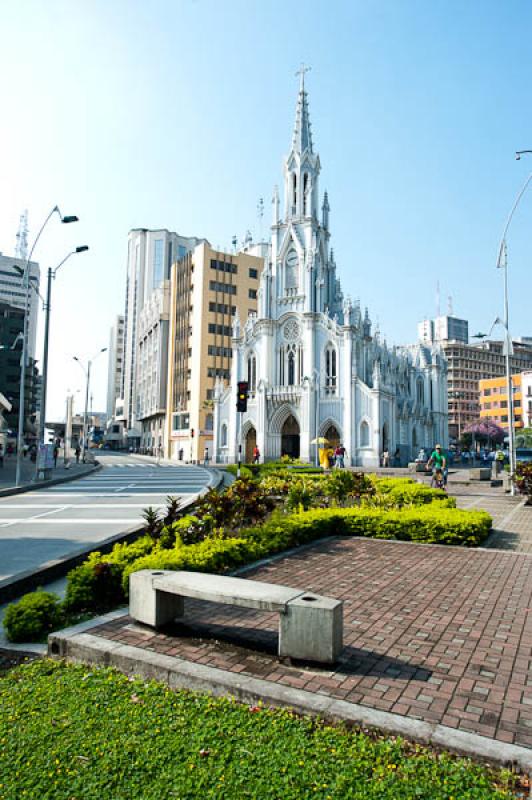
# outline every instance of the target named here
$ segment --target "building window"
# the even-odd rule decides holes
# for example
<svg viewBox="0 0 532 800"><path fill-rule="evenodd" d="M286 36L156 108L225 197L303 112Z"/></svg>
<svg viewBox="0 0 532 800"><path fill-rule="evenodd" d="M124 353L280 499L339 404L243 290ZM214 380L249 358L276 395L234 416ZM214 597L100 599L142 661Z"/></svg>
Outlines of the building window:
<svg viewBox="0 0 532 800"><path fill-rule="evenodd" d="M424 389L423 380L419 377L417 381L416 394L417 403L420 407L424 405Z"/></svg>
<svg viewBox="0 0 532 800"><path fill-rule="evenodd" d="M206 416L205 421L205 429L209 431L213 431L213 414L209 412Z"/></svg>
<svg viewBox="0 0 532 800"><path fill-rule="evenodd" d="M295 383L295 354L291 349L288 355L288 385L292 387Z"/></svg>
<svg viewBox="0 0 532 800"><path fill-rule="evenodd" d="M255 355L250 355L247 362L248 372L248 380L249 392L256 392L256 359Z"/></svg>
<svg viewBox="0 0 532 800"><path fill-rule="evenodd" d="M159 239L154 241L153 268L153 288L158 288L161 284L164 278L163 271L163 259L164 241Z"/></svg>
<svg viewBox="0 0 532 800"><path fill-rule="evenodd" d="M326 392L331 393L335 393L337 384L337 355L335 347L332 344L326 347L325 356L325 374L326 378L325 382Z"/></svg>
<svg viewBox="0 0 532 800"><path fill-rule="evenodd" d="M236 285L228 284L217 281L210 280L209 285L209 290L219 292L235 295L237 294L237 289Z"/></svg>
<svg viewBox="0 0 532 800"><path fill-rule="evenodd" d="M250 299L257 299L257 290L253 289L249 289L248 291L248 295Z"/></svg>
<svg viewBox="0 0 532 800"><path fill-rule="evenodd" d="M255 279L259 278L258 277L258 270L253 268L249 268L249 277Z"/></svg>
<svg viewBox="0 0 532 800"><path fill-rule="evenodd" d="M226 448L227 444L227 426L225 423L222 425L221 432L221 446Z"/></svg>

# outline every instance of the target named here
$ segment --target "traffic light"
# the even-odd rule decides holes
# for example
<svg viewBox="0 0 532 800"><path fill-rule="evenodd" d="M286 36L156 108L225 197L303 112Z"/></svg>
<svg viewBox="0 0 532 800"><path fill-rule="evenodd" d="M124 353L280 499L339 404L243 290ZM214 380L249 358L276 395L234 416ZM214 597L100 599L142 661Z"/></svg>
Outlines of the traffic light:
<svg viewBox="0 0 532 800"><path fill-rule="evenodd" d="M190 431L190 437L193 438L194 438L195 432L193 428Z"/></svg>
<svg viewBox="0 0 532 800"><path fill-rule="evenodd" d="M237 385L237 412L243 412L247 411L247 407L248 393L249 386L247 381L240 381Z"/></svg>

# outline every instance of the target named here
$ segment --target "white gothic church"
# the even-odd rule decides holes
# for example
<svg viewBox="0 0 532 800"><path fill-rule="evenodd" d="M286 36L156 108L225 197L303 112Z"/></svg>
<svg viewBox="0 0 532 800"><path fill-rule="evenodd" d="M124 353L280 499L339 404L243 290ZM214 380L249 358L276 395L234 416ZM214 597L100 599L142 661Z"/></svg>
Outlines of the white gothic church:
<svg viewBox="0 0 532 800"><path fill-rule="evenodd" d="M214 405L214 456L219 463L234 463L238 458L238 446L241 441L243 458L249 461L256 444L262 460L273 460L288 455L312 462L317 458L316 438L325 438L333 445L342 442L347 451L346 464L377 467L384 450L392 456L399 450L402 465L417 455L420 447L431 448L437 441L447 445L447 366L439 346L388 347L373 328L367 310L363 316L359 306L343 296L330 243L330 208L326 191L320 209L319 190L320 157L313 147L307 97L302 71L291 150L284 164L284 208L282 214L278 192L274 191L271 241L260 283L257 314L250 315L243 325L237 317L233 327L233 355L230 387L217 383ZM236 413L237 381L249 382L249 399L246 413Z"/></svg>

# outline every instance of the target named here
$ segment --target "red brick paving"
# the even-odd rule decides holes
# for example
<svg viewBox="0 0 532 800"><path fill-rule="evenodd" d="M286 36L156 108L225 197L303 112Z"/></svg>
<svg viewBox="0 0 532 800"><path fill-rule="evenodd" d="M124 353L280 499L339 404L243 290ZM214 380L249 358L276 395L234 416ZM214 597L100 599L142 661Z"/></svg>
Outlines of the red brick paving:
<svg viewBox="0 0 532 800"><path fill-rule="evenodd" d="M133 623L128 616L91 630L97 635L196 662L428 721L435 722L532 748L532 558L526 554L359 539L335 539L304 549L246 573L246 577L301 588L344 600L344 649L338 666L330 669L280 662L276 655L278 615L189 600L184 624L163 635Z"/></svg>

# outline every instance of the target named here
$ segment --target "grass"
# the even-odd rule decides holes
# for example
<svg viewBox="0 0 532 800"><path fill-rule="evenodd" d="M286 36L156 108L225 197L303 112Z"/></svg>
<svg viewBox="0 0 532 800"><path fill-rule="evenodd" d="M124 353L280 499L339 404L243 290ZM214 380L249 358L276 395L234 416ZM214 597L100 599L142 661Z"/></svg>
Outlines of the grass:
<svg viewBox="0 0 532 800"><path fill-rule="evenodd" d="M372 800L403 800L416 798L426 800L492 800L513 797L517 778L508 772L492 771L470 761L409 744L397 738L351 732L297 716L287 711L243 706L233 701L181 691L176 693L159 684L129 678L115 671L39 660L10 671L0 682L0 800L138 800L190 800L200 798L275 800Z"/></svg>

